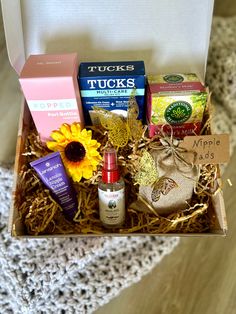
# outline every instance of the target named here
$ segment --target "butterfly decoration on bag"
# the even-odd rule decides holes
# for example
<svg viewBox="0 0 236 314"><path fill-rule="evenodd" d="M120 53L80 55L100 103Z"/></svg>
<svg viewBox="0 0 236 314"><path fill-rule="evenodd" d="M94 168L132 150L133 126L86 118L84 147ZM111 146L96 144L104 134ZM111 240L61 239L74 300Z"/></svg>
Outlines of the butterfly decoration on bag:
<svg viewBox="0 0 236 314"><path fill-rule="evenodd" d="M153 186L153 189L151 194L151 198L153 202L157 202L160 199L161 195L161 194L166 195L173 189L178 187L177 183L172 179L168 177L164 176L162 176L157 180Z"/></svg>
<svg viewBox="0 0 236 314"><path fill-rule="evenodd" d="M128 102L127 119L110 111L97 107L93 106L93 111L98 117L103 128L105 128L108 132L109 139L113 146L118 147L125 147L130 139L134 141L134 142L138 142L141 138L145 130L145 128L140 120L138 120L139 108L135 97L136 89L134 89L131 94Z"/></svg>
<svg viewBox="0 0 236 314"><path fill-rule="evenodd" d="M153 202L157 202L160 199L161 195L166 195L173 189L178 187L177 183L172 179L168 177L165 176L159 177L158 171L153 158L151 154L145 150L142 155L140 159L138 172L136 174L134 178L135 182L140 185L145 186L151 186L152 188L151 198Z"/></svg>

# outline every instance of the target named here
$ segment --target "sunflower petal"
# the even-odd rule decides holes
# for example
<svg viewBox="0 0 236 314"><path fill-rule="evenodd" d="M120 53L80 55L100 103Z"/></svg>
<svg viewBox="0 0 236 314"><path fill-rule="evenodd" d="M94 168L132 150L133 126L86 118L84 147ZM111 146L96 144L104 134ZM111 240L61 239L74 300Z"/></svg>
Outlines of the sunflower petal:
<svg viewBox="0 0 236 314"><path fill-rule="evenodd" d="M84 128L81 132L81 135L84 139L89 140L91 139L92 134L91 130L88 130L88 131L85 129Z"/></svg>
<svg viewBox="0 0 236 314"><path fill-rule="evenodd" d="M80 163L79 166L81 169L85 168L89 166L90 166L91 163L87 155Z"/></svg>
<svg viewBox="0 0 236 314"><path fill-rule="evenodd" d="M96 141L97 140L92 139L90 143L91 146L99 148L97 147L100 147L101 144Z"/></svg>
<svg viewBox="0 0 236 314"><path fill-rule="evenodd" d="M64 135L60 132L60 131L56 130L52 132L51 135L52 139L53 139L58 142L63 142L65 139Z"/></svg>
<svg viewBox="0 0 236 314"><path fill-rule="evenodd" d="M80 182L82 178L82 172L80 171L76 171L78 172L74 172L72 175L72 178L74 182Z"/></svg>
<svg viewBox="0 0 236 314"><path fill-rule="evenodd" d="M80 135L81 128L79 123L74 122L71 126L71 131L72 137L77 137L78 135L79 133Z"/></svg>
<svg viewBox="0 0 236 314"><path fill-rule="evenodd" d="M65 123L61 125L60 129L61 133L65 136L66 139L71 139L72 136L71 132L70 125L69 125Z"/></svg>
<svg viewBox="0 0 236 314"><path fill-rule="evenodd" d="M49 149L53 151L59 151L60 149L60 147L57 142L50 141L49 140L46 144L48 148Z"/></svg>
<svg viewBox="0 0 236 314"><path fill-rule="evenodd" d="M89 167L88 167L84 169L83 170L83 177L86 179L90 179L93 175L93 171L91 166Z"/></svg>
<svg viewBox="0 0 236 314"><path fill-rule="evenodd" d="M90 150L89 151L89 155L93 157L94 156L98 156L99 154L99 153L96 149L92 149Z"/></svg>

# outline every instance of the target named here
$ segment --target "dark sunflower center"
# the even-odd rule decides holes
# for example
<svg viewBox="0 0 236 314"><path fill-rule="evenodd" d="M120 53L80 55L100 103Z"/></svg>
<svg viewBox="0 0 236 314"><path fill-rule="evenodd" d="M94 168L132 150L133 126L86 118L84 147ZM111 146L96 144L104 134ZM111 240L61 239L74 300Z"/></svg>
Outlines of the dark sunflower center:
<svg viewBox="0 0 236 314"><path fill-rule="evenodd" d="M67 159L73 162L78 162L83 160L86 154L86 151L84 147L80 142L72 141L65 147L65 155Z"/></svg>

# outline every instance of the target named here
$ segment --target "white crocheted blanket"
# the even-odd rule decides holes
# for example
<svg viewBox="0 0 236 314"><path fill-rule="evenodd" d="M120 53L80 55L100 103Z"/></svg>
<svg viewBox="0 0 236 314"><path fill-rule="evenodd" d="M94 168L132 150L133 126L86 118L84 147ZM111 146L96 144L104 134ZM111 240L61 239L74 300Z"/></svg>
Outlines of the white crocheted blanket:
<svg viewBox="0 0 236 314"><path fill-rule="evenodd" d="M162 260L164 256L172 251L179 242L178 238L141 236L137 237L89 238L45 239L17 240L11 238L7 231L7 224L8 214L11 198L12 170L1 167L0 172L0 313L7 313L64 313L91 313L100 306L106 303L123 289L136 282ZM236 18L214 18L207 76L207 83L214 92L216 103L216 111L214 121L216 132L231 133L232 147L235 147L236 135L236 28Z"/></svg>

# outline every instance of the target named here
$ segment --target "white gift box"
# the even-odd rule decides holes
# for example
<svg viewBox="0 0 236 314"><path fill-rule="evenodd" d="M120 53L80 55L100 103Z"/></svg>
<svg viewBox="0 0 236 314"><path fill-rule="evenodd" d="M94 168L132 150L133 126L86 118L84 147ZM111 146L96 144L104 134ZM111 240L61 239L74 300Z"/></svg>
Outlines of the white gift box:
<svg viewBox="0 0 236 314"><path fill-rule="evenodd" d="M4 25L7 46L10 63L19 75L27 57L31 54L48 53L78 52L80 61L144 60L147 74L153 74L177 72L182 73L194 72L204 81L209 43L214 0L200 0L196 1L182 0L175 1L165 0L136 0L104 1L96 0L87 1L77 0L64 1L58 0L1 0ZM23 102L19 125L13 194L13 203L10 213L9 228L13 235L25 236L23 227L19 221L16 225L13 233L13 223L18 216L18 210L14 202L14 197L17 184L19 170L24 163L24 157L22 153L31 117L25 102ZM225 235L227 227L223 197L220 191L212 200L212 213L216 213L216 223L214 227L207 235ZM194 234L177 234L181 236L191 236Z"/></svg>

